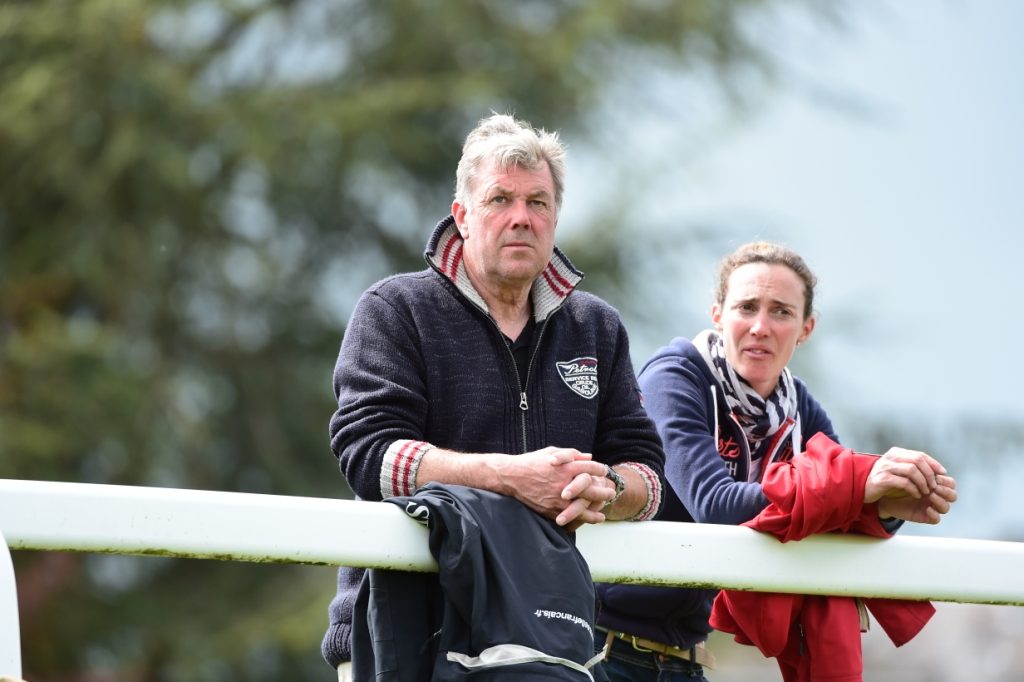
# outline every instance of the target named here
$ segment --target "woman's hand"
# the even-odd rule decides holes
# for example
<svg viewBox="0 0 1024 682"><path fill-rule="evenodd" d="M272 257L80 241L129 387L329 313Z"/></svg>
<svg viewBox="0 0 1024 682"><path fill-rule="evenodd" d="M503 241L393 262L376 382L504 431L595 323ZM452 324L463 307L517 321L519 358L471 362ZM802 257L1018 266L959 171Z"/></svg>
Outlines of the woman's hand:
<svg viewBox="0 0 1024 682"><path fill-rule="evenodd" d="M954 478L945 474L937 477L938 484L935 490L925 497L917 499L904 496L893 496L883 497L878 500L878 513L880 518L897 518L918 523L937 524L941 521L941 516L949 511L953 502L957 500L956 483Z"/></svg>
<svg viewBox="0 0 1024 682"><path fill-rule="evenodd" d="M938 476L947 474L946 470L937 460L922 452L893 447L878 459L872 468L865 485L864 502L869 503L877 501L884 497L907 496L917 499L925 498L938 488Z"/></svg>
<svg viewBox="0 0 1024 682"><path fill-rule="evenodd" d="M937 460L922 452L894 447L878 458L869 475L865 485L864 502L868 503L879 501L879 516L883 518L897 518L920 523L937 524L957 498L956 481Z"/></svg>

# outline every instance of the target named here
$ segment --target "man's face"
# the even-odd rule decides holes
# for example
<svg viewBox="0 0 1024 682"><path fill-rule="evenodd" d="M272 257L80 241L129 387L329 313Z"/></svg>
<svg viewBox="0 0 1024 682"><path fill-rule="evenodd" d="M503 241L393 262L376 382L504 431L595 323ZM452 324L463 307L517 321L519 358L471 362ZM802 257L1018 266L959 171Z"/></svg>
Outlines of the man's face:
<svg viewBox="0 0 1024 682"><path fill-rule="evenodd" d="M516 166L505 172L493 165L477 176L467 206L454 202L452 212L464 241L464 263L475 286L489 291L528 288L546 266L552 255L557 217L555 206L554 184L548 165L544 164L534 171Z"/></svg>

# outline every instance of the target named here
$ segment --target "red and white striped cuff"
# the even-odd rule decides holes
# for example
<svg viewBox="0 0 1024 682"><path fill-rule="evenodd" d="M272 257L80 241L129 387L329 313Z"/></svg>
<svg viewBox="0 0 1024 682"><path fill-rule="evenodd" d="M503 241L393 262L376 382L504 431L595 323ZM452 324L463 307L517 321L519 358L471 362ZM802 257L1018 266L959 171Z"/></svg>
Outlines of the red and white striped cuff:
<svg viewBox="0 0 1024 682"><path fill-rule="evenodd" d="M388 448L385 453L380 476L380 486L382 498L386 498L412 495L416 489L416 476L423 455L435 446L425 441L402 439L393 442Z"/></svg>
<svg viewBox="0 0 1024 682"><path fill-rule="evenodd" d="M628 520L633 521L644 521L653 518L661 505L662 489L661 480L652 469L643 464L635 462L623 462L621 466L627 467L638 473L644 482L647 490L647 503L638 513Z"/></svg>

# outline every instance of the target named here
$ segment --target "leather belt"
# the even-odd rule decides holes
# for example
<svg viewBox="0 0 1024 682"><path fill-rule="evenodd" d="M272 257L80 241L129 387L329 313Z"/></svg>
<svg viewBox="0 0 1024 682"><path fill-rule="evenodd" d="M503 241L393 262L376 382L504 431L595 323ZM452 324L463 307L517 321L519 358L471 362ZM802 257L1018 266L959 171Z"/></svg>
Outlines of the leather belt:
<svg viewBox="0 0 1024 682"><path fill-rule="evenodd" d="M713 669L716 664L715 658L711 652L706 649L706 643L702 641L687 649L628 634L620 631L609 630L605 646L610 649L612 641L618 639L628 643L637 651L645 653L655 653L692 662L708 668Z"/></svg>

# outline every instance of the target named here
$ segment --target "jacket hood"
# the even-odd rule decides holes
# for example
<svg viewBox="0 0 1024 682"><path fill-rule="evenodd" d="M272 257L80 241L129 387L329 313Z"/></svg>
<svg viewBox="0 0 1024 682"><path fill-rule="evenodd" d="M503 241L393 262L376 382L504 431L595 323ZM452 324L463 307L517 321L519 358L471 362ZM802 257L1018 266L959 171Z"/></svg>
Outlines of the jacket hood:
<svg viewBox="0 0 1024 682"><path fill-rule="evenodd" d="M644 373L651 366L667 359L677 360L681 359L688 360L699 369L709 385L718 386L718 380L708 366L704 358L691 339L683 337L676 337L669 344L658 349L644 365L639 373Z"/></svg>

